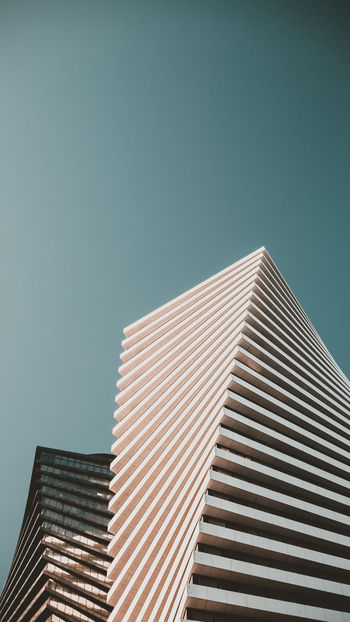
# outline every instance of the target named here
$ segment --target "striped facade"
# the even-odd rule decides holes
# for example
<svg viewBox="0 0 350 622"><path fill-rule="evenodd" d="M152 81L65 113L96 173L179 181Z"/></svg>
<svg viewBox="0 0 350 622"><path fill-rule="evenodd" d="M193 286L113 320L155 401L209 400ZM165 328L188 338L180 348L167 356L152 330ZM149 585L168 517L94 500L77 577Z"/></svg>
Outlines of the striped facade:
<svg viewBox="0 0 350 622"><path fill-rule="evenodd" d="M113 583L107 599L113 609L108 622L177 622L183 619L199 622L225 622L237 620L350 622L350 424L349 420L350 384L331 356L264 248L263 247L126 328L118 388L114 451L110 530L112 537L108 550L113 559L107 575Z"/></svg>
<svg viewBox="0 0 350 622"><path fill-rule="evenodd" d="M86 455L37 447L28 499L22 526L12 565L0 599L0 622L105 622L111 609L105 601L110 584L106 574L110 559L107 554L107 546L110 539L107 528L109 518L108 505L111 495L109 491L111 457L107 454Z"/></svg>

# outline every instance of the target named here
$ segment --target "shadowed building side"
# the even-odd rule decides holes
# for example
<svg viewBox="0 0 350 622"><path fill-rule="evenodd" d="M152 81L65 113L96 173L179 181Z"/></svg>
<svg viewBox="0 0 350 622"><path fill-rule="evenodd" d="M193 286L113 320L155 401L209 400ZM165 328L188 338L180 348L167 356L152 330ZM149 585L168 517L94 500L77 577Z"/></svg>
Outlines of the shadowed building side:
<svg viewBox="0 0 350 622"><path fill-rule="evenodd" d="M28 498L23 521L13 561L0 600L0 618L2 622L58 621L75 622L105 622L111 609L105 601L110 584L106 574L110 559L106 552L110 537L107 532L107 526L110 516L108 505L111 496L109 491L111 455L105 454L92 454L88 455L37 447Z"/></svg>
<svg viewBox="0 0 350 622"><path fill-rule="evenodd" d="M194 622L230 622L236 620L263 620L267 622L344 622L350 618L350 386L265 249L263 247L126 328L118 388L115 434L112 489L110 532L114 535L108 548L113 560L107 574L113 582L107 601L114 607L108 622L178 622L181 618Z"/></svg>

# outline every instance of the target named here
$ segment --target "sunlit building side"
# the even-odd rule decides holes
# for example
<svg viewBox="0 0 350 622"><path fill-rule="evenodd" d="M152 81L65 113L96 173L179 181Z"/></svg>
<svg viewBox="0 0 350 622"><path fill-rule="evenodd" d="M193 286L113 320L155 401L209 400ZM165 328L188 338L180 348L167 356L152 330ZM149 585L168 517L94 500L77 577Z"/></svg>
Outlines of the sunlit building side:
<svg viewBox="0 0 350 622"><path fill-rule="evenodd" d="M107 600L113 608L108 622L159 622L224 622L261 620L268 622L345 622L350 616L350 386L264 247L259 249L126 328L118 386L114 451L110 531L114 535L108 549L113 559L107 574L113 582Z"/></svg>

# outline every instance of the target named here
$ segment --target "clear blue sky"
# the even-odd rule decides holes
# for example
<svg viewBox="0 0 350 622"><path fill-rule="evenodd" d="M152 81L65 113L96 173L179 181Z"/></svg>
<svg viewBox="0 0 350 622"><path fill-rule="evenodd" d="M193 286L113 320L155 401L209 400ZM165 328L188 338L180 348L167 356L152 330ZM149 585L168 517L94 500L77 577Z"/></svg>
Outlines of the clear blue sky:
<svg viewBox="0 0 350 622"><path fill-rule="evenodd" d="M89 452L109 451L122 327L258 247L265 245L340 366L349 374L349 160L350 134L349 31L350 3L314 0L189 0L136 2L112 0L2 0L0 7L0 91L1 415L0 487L2 504L0 583L5 578L20 527L36 444Z"/></svg>

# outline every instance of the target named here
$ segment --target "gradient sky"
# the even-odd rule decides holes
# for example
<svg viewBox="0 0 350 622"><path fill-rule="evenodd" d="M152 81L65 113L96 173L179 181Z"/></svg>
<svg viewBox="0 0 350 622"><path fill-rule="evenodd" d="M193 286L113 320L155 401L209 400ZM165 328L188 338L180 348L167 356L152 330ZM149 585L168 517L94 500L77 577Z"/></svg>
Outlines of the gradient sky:
<svg viewBox="0 0 350 622"><path fill-rule="evenodd" d="M1 528L0 585L5 578L19 533L36 444L86 452L110 451L114 400L122 327L264 244L338 363L349 374L349 215L350 2L311 0L178 0L174 1L40 0L0 1L0 156L1 386L0 487L2 503Z"/></svg>

